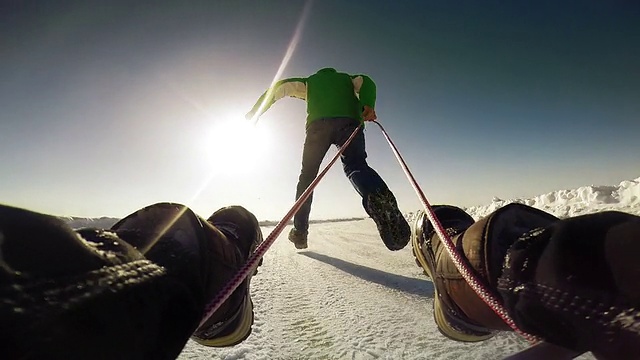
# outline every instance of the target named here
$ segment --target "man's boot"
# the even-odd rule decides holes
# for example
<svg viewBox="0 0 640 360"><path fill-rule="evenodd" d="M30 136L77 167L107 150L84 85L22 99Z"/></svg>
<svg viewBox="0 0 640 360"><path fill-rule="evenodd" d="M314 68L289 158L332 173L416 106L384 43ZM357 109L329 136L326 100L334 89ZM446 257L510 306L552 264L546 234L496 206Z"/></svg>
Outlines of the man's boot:
<svg viewBox="0 0 640 360"><path fill-rule="evenodd" d="M223 208L206 221L181 204L158 203L144 208L122 219L110 229L72 229L59 218L21 209L0 205L0 300L0 345L6 358L59 359L175 359L193 333L195 340L210 346L229 346L237 344L250 335L253 318L249 289L250 276L210 318L203 326L198 328L206 306L239 271L263 238L257 220L250 212L240 207Z"/></svg>
<svg viewBox="0 0 640 360"><path fill-rule="evenodd" d="M194 300L198 288L161 265L150 260L140 250L155 243L165 243L163 236L145 236L144 232L128 231L129 238L140 240L137 244L130 244L114 231L97 229L72 229L59 218L22 209L0 205L0 319L0 344L3 359L23 359L174 359L182 350L200 314ZM164 235L180 237L189 234L201 234L197 222L185 221L177 232L170 227Z"/></svg>
<svg viewBox="0 0 640 360"><path fill-rule="evenodd" d="M640 217L627 213L612 211L595 213L562 219L523 234L509 249L502 273L499 278L497 288L501 295L506 309L521 330L540 337L549 342L578 352L591 351L597 359L640 359L640 266L637 258L640 253Z"/></svg>
<svg viewBox="0 0 640 360"><path fill-rule="evenodd" d="M489 338L498 330L511 330L509 326L483 301L467 283L459 272L424 212L419 212L415 219L412 243L414 254L418 263L432 280L435 288L434 309L434 317L440 331L449 338L460 341L481 341ZM509 204L477 222L462 209L452 206L442 205L432 207L436 216L453 242L463 259L470 265L478 279L495 295L497 279L501 274L502 266L507 250L520 235L537 227L546 225L558 219L548 214L519 204Z"/></svg>
<svg viewBox="0 0 640 360"><path fill-rule="evenodd" d="M262 241L262 234L257 220L252 213L240 206L225 207L215 212L205 221L183 205L167 203L160 203L142 209L120 221L112 228L125 239L141 247L146 257L166 267L170 273L175 273L182 279L189 279L197 283L191 284L195 289L200 311L215 297L241 268ZM204 324L195 329L191 338L201 344L214 347L236 346L250 335L254 317L249 289L251 277L256 273L257 268L248 277ZM130 236L130 232L143 232L142 242Z"/></svg>
<svg viewBox="0 0 640 360"><path fill-rule="evenodd" d="M367 212L375 223L379 232L381 238L386 247L392 251L402 250L409 242L411 235L411 229L406 219L399 209L394 195L390 190L384 189L368 195L364 205Z"/></svg>
<svg viewBox="0 0 640 360"><path fill-rule="evenodd" d="M296 249L306 249L308 246L307 240L308 236L308 231L305 231L299 230L294 227L290 231L288 235L288 239L295 245Z"/></svg>

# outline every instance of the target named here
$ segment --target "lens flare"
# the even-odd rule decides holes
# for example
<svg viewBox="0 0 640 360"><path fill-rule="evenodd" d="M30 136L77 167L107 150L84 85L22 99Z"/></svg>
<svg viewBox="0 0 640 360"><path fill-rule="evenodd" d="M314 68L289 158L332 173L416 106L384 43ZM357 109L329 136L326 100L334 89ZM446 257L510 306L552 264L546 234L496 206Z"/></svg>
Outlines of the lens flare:
<svg viewBox="0 0 640 360"><path fill-rule="evenodd" d="M232 127L238 125L225 125L223 124L215 125L210 136L207 136L205 141L215 140L219 141L216 146L212 147L205 145L205 149L209 149L210 158L220 164L225 164L236 167L237 163L232 162L233 156L223 160L228 152L229 154L234 149L239 149L239 143L232 141L232 137L226 138L222 138L219 134L225 134L227 126ZM301 14L288 47L271 82L271 86L281 77L290 61L301 38L306 23L312 8L313 0L307 0ZM245 141L242 150L245 154L253 154L257 156L261 154L265 154L268 152L260 150L260 146L269 146L268 141L271 137L264 128L258 122L258 117L254 116L250 121L238 126L250 125L255 127L255 135L246 135L255 141ZM202 184L193 195L190 201L197 199L219 173L213 165L209 170L208 174L202 178ZM224 151L214 156L213 152L216 147ZM262 159L262 163L257 158L255 162L261 164L269 162L269 159ZM263 102L257 114L260 114L265 105ZM241 136L236 136L235 139L247 139ZM250 155L242 155L246 158ZM265 140L267 143L260 143ZM221 145L226 143L226 147ZM237 169L243 171L238 166ZM198 109L200 107L194 104ZM229 118L235 118L235 115ZM234 133L231 129L229 132Z"/></svg>
<svg viewBox="0 0 640 360"><path fill-rule="evenodd" d="M284 72L299 42L309 15L312 6L313 0L308 0L305 4L300 18L295 28L294 34L281 63L272 81L268 91L273 92L273 86L280 78ZM258 115L261 114L266 104L264 100L251 120L254 124L258 122ZM269 98L271 94L269 93L265 96L265 100Z"/></svg>

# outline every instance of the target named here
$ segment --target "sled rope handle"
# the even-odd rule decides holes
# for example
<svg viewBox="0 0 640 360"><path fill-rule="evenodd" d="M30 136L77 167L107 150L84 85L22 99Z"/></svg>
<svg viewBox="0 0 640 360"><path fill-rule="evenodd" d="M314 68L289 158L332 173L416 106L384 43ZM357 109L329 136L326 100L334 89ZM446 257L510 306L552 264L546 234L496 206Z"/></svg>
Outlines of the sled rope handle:
<svg viewBox="0 0 640 360"><path fill-rule="evenodd" d="M540 341L540 339L519 329L500 302L481 282L474 273L472 269L462 259L459 253L456 249L451 239L447 234L439 220L435 215L431 206L423 192L394 143L390 138L388 134L381 124L375 120L371 121L379 126L383 135L389 144L395 156L408 179L421 201L424 207L427 216L433 225L436 232L442 241L449 255L452 259L456 267L465 280L481 299L508 325L516 332L532 343Z"/></svg>
<svg viewBox="0 0 640 360"><path fill-rule="evenodd" d="M230 296L257 266L260 260L269 248L275 241L289 221L309 197L315 188L328 171L342 154L355 137L358 131L363 127L361 123L351 134L350 136L331 160L295 202L292 207L278 223L267 237L255 250L243 266L219 292L205 308L204 315L199 325L202 326L212 315Z"/></svg>

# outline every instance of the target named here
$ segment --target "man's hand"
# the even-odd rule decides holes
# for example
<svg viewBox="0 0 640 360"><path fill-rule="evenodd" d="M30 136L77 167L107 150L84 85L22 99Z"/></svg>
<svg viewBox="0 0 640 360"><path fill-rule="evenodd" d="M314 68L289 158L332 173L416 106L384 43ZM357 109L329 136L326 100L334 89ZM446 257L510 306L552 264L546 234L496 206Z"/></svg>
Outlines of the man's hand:
<svg viewBox="0 0 640 360"><path fill-rule="evenodd" d="M362 117L364 121L372 121L377 119L377 116L374 109L366 105L363 108Z"/></svg>

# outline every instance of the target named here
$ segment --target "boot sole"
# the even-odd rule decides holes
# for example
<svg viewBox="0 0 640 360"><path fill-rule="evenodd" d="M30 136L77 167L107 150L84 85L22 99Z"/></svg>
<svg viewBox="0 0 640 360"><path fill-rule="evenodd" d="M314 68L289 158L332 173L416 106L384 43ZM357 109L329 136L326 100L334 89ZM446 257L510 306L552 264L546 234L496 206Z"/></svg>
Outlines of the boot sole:
<svg viewBox="0 0 640 360"><path fill-rule="evenodd" d="M219 337L215 337L210 339L204 339L196 336L192 336L191 339L202 345L210 347L227 347L236 345L244 341L250 336L254 322L253 305L249 295L247 295L239 312L240 319L236 329L231 333L227 335Z"/></svg>
<svg viewBox="0 0 640 360"><path fill-rule="evenodd" d="M409 242L411 235L411 230L410 226L402 214L392 200L383 196L372 196L369 200L368 204L370 217L375 222L380 235L383 242L388 249L392 251L397 251L403 249Z"/></svg>
<svg viewBox="0 0 640 360"><path fill-rule="evenodd" d="M416 262L423 270L426 276L429 277L434 285L434 298L433 302L434 320L441 334L450 339L463 342L477 342L486 340L494 336L494 332L486 335L475 335L462 332L453 327L450 323L443 307L441 296L432 275L435 268L435 259L432 257L428 259L424 254L420 241L422 233L422 224L423 220L426 215L422 212L417 212L414 224L414 230L411 237L412 251Z"/></svg>
<svg viewBox="0 0 640 360"><path fill-rule="evenodd" d="M304 244L293 242L295 246L296 249L306 249L308 248L308 244Z"/></svg>
<svg viewBox="0 0 640 360"><path fill-rule="evenodd" d="M296 249L304 249L308 248L308 246L307 242L301 243L302 242L297 242L293 240L289 239L294 245Z"/></svg>

